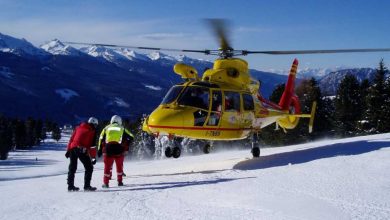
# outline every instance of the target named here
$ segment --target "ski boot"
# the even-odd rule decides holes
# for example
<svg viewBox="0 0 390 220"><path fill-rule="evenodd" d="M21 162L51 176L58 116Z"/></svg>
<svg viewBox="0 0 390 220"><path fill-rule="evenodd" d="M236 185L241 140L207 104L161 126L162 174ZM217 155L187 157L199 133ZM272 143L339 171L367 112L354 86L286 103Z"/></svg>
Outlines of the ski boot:
<svg viewBox="0 0 390 220"><path fill-rule="evenodd" d="M118 186L124 186L123 182L118 182Z"/></svg>
<svg viewBox="0 0 390 220"><path fill-rule="evenodd" d="M97 188L95 187L93 187L89 185L90 186L84 186L84 191L96 191Z"/></svg>
<svg viewBox="0 0 390 220"><path fill-rule="evenodd" d="M74 186L68 186L68 190L69 192L74 191L79 191L79 188Z"/></svg>
<svg viewBox="0 0 390 220"><path fill-rule="evenodd" d="M109 188L109 185L108 184L104 184L103 183L102 188Z"/></svg>

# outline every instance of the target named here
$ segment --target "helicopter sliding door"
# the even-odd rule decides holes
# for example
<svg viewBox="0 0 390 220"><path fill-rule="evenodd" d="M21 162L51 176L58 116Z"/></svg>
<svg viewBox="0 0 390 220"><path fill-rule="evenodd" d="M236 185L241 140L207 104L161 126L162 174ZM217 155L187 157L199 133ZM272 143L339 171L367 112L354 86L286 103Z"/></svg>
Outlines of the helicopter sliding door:
<svg viewBox="0 0 390 220"><path fill-rule="evenodd" d="M211 104L210 113L207 124L205 125L210 126L215 126L219 127L222 113L222 92L219 90L212 90L211 100Z"/></svg>
<svg viewBox="0 0 390 220"><path fill-rule="evenodd" d="M232 139L236 139L240 137L240 124L241 118L240 120L241 104L241 99L240 94L239 92L229 91L224 91L224 109L222 117L221 128L221 130L225 133L224 138L227 139L231 138Z"/></svg>
<svg viewBox="0 0 390 220"><path fill-rule="evenodd" d="M189 126L202 127L206 122L206 121L209 111L209 102L210 104L209 97L210 91L208 87L188 86L190 87L186 87L178 101L178 104L183 106L190 107L192 108L188 111L190 111L194 120L193 124Z"/></svg>
<svg viewBox="0 0 390 220"><path fill-rule="evenodd" d="M243 104L242 108L243 110L241 116L241 123L242 133L241 135L245 136L249 135L250 132L252 127L253 127L253 123L255 118L254 113L255 108L254 104L254 100L252 94L246 93L242 93L242 98Z"/></svg>

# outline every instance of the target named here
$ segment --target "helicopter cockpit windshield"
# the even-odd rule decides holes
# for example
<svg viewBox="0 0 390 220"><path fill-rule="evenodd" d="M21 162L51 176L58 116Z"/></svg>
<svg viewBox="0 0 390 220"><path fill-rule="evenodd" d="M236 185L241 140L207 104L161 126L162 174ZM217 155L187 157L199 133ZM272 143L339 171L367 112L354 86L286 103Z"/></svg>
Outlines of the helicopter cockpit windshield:
<svg viewBox="0 0 390 220"><path fill-rule="evenodd" d="M173 86L168 92L164 98L161 104L167 104L171 103L176 100L178 105L187 106L203 109L208 110L209 108L209 104L210 90L208 87L196 86L192 85L187 87L181 86ZM182 93L182 91L184 87L184 91Z"/></svg>
<svg viewBox="0 0 390 220"><path fill-rule="evenodd" d="M168 92L165 96L164 99L163 99L161 104L168 104L174 101L180 93L181 91L184 87L182 86L173 86Z"/></svg>
<svg viewBox="0 0 390 220"><path fill-rule="evenodd" d="M196 86L190 86L186 88L181 96L178 101L179 106L180 105L189 106L208 110L209 108L209 88L202 87Z"/></svg>

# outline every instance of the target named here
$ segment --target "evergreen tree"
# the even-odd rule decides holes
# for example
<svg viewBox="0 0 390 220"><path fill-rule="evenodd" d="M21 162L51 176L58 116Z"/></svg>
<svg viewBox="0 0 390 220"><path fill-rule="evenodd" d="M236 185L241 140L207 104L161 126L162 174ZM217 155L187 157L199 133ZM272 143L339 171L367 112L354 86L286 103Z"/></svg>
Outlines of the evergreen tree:
<svg viewBox="0 0 390 220"><path fill-rule="evenodd" d="M40 119L36 121L34 129L34 133L35 141L34 145L39 145L41 141L45 139L44 135L42 134L46 132L43 132L43 123L41 119L40 121Z"/></svg>
<svg viewBox="0 0 390 220"><path fill-rule="evenodd" d="M272 93L269 98L270 101L276 103L276 104L279 103L281 97L283 93L285 88L285 84L281 84L277 85Z"/></svg>
<svg viewBox="0 0 390 220"><path fill-rule="evenodd" d="M322 97L322 108L321 106L317 107L317 110L314 123L314 127L313 129L316 134L319 134L316 136L323 137L334 136L336 132L335 110L335 102L333 97Z"/></svg>
<svg viewBox="0 0 390 220"><path fill-rule="evenodd" d="M11 119L4 116L0 115L0 159L6 159L9 151L14 147L18 149L25 149L33 146L38 144L40 140L46 138L46 134L43 130L42 125L42 120L36 120L30 117L25 121L18 119ZM42 134L45 133L45 135Z"/></svg>
<svg viewBox="0 0 390 220"><path fill-rule="evenodd" d="M390 132L390 78L389 76L385 82L384 88L384 92L383 111L383 122L384 120L383 127L383 132Z"/></svg>
<svg viewBox="0 0 390 220"><path fill-rule="evenodd" d="M296 89L296 93L300 100L302 112L307 114L311 113L313 101L317 103L316 111L314 121L313 129L313 133L309 135L308 130L309 120L305 119L301 120L297 131L302 132L306 137L303 139L312 139L318 137L326 136L332 133L332 131L334 124L334 115L333 117L334 110L332 100L323 96L320 88L317 81L313 77L309 80L303 80L300 84Z"/></svg>
<svg viewBox="0 0 390 220"><path fill-rule="evenodd" d="M30 117L26 120L25 124L25 128L26 130L25 135L26 143L27 147L31 147L30 148L35 145L36 136L35 135L35 120Z"/></svg>
<svg viewBox="0 0 390 220"><path fill-rule="evenodd" d="M12 149L12 129L11 125L10 120L2 116L0 116L0 160L6 160L8 156L8 152Z"/></svg>
<svg viewBox="0 0 390 220"><path fill-rule="evenodd" d="M16 148L21 149L22 149L26 148L27 144L26 137L26 130L24 121L23 121L19 119L16 119L12 121L13 127L13 142Z"/></svg>
<svg viewBox="0 0 390 220"><path fill-rule="evenodd" d="M54 130L55 124L55 123L49 120L46 120L45 123L44 127L45 127L47 132L52 132Z"/></svg>
<svg viewBox="0 0 390 220"><path fill-rule="evenodd" d="M387 115L386 109L388 93L386 93L385 88L385 75L387 71L383 59L382 59L379 64L375 77L372 84L369 89L366 101L367 109L365 113L365 117L369 124L370 130L373 133L378 133L386 131L387 123L385 116Z"/></svg>
<svg viewBox="0 0 390 220"><path fill-rule="evenodd" d="M365 79L361 82L360 87L360 91L362 99L362 107L361 105L362 113L362 119L363 119L359 125L359 130L363 132L367 132L368 129L369 131L369 124L367 120L365 120L365 116L368 106L367 102L368 98L367 98L369 93L370 83L368 79Z"/></svg>
<svg viewBox="0 0 390 220"><path fill-rule="evenodd" d="M296 94L299 98L301 109L301 113L306 114L310 114L312 109L313 102L317 102L316 112L315 116L314 121L313 133L309 133L309 119L301 119L296 128L287 131L285 144L294 144L306 142L313 139L317 137L321 137L327 135L332 128L333 124L332 118L332 111L329 111L329 107L325 106L324 98L322 96L321 90L319 86L317 81L313 78L307 80L302 80L296 88Z"/></svg>
<svg viewBox="0 0 390 220"><path fill-rule="evenodd" d="M58 125L56 124L54 124L53 127L52 134L52 138L58 142L61 138L61 131Z"/></svg>
<svg viewBox="0 0 390 220"><path fill-rule="evenodd" d="M358 123L362 118L362 100L360 88L360 85L356 77L350 74L347 74L340 84L338 88L336 97L335 101L335 105L337 128L337 132L341 135L345 136L349 136L355 134L358 130Z"/></svg>
<svg viewBox="0 0 390 220"><path fill-rule="evenodd" d="M41 131L40 140L43 141L47 138L47 128L43 126Z"/></svg>

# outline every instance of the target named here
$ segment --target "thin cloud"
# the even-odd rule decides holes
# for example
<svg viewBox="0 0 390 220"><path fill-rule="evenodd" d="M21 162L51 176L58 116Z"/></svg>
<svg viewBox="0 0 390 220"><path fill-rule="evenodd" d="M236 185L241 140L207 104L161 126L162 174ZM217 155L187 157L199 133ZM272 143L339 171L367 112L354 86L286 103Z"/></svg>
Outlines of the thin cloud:
<svg viewBox="0 0 390 220"><path fill-rule="evenodd" d="M177 32L179 33L160 31L172 29L172 21L160 19L158 20L136 21L129 22L107 21L52 21L40 19L34 19L22 20L11 21L6 23L0 23L0 29L2 33L18 38L24 38L35 45L39 46L53 39L58 39L62 41L68 41L88 43L101 43L151 47L173 48L196 49L214 48L214 39L207 37L203 33Z"/></svg>
<svg viewBox="0 0 390 220"><path fill-rule="evenodd" d="M67 41L108 42L123 43L130 42L133 39L138 42L140 36L144 33L150 32L157 26L162 26L164 25L162 21L153 21L155 20L147 21L132 22L96 21L51 21L35 19L35 20L30 19L28 20L18 20L5 23L0 23L0 29L4 34L8 34L20 38L25 38L35 44L38 45L48 40L56 38Z"/></svg>
<svg viewBox="0 0 390 220"><path fill-rule="evenodd" d="M236 32L240 32L257 33L270 32L273 30L269 28L252 27L247 27L241 26L236 29Z"/></svg>
<svg viewBox="0 0 390 220"><path fill-rule="evenodd" d="M179 33L151 33L149 34L145 34L138 36L140 37L153 40L160 40L176 38L188 38L192 35L191 34Z"/></svg>

